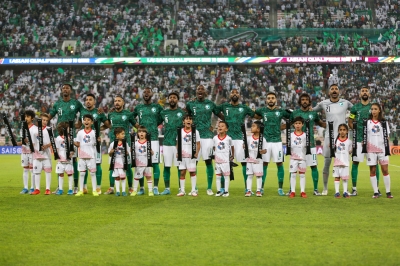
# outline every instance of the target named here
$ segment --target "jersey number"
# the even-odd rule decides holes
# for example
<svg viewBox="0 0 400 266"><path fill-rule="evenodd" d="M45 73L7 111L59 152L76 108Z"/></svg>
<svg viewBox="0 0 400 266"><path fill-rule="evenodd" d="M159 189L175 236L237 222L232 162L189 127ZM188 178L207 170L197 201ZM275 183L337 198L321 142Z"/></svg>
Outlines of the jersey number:
<svg viewBox="0 0 400 266"><path fill-rule="evenodd" d="M229 110L227 108L226 112L226 116L228 116L228 112Z"/></svg>
<svg viewBox="0 0 400 266"><path fill-rule="evenodd" d="M62 116L62 109L60 107L58 110L58 115L61 116Z"/></svg>
<svg viewBox="0 0 400 266"><path fill-rule="evenodd" d="M168 123L168 116L165 116L165 123Z"/></svg>
<svg viewBox="0 0 400 266"><path fill-rule="evenodd" d="M326 112L330 112L330 106L326 106Z"/></svg>

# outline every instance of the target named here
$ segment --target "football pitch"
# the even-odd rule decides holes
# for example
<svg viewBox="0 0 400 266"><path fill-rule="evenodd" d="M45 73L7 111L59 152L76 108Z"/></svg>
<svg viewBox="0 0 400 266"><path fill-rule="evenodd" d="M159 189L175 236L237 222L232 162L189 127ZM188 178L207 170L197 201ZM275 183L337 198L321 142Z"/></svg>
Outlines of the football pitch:
<svg viewBox="0 0 400 266"><path fill-rule="evenodd" d="M172 196L155 196L117 197L113 195L102 195L95 197L89 194L83 197L44 195L45 178L42 173L42 194L35 196L18 194L22 188L22 172L19 155L1 155L0 190L0 265L156 265L209 265L213 264L232 265L350 265L399 265L400 261L400 180L400 156L391 156L389 170L391 176L394 199L386 199L383 179L380 186L383 196L373 200L368 168L360 163L358 183L358 197L334 199L333 177L329 178L329 196L312 196L311 172L307 168L306 199L300 198L298 187L296 198L280 197L277 193L277 170L275 164L269 165L265 193L262 198L244 198L244 184L240 166L235 168L235 179L231 184L229 198L206 196L205 163L200 161L198 168L199 197L195 198L190 196L176 197L178 180L175 168L171 174ZM108 156L104 156L102 192L108 188ZM286 156L284 191L289 189L288 168L288 159ZM322 177L323 157L319 155L320 189L322 191ZM56 189L57 179L53 173L52 190ZM164 189L161 166L160 192ZM190 191L190 182L187 176L186 192ZM215 193L215 177L213 187ZM64 187L68 186L65 179Z"/></svg>

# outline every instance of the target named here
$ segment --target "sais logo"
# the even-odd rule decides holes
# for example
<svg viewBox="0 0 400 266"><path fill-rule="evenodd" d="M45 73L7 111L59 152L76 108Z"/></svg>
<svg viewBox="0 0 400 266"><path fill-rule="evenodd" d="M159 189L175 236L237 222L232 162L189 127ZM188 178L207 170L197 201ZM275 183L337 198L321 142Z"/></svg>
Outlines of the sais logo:
<svg viewBox="0 0 400 266"><path fill-rule="evenodd" d="M178 112L180 113L177 113L178 118L179 117L182 117L182 113Z"/></svg>
<svg viewBox="0 0 400 266"><path fill-rule="evenodd" d="M243 108L241 107L237 110L239 110L239 112L243 112Z"/></svg>
<svg viewBox="0 0 400 266"><path fill-rule="evenodd" d="M153 113L156 113L157 109L154 107L152 107L151 110Z"/></svg>
<svg viewBox="0 0 400 266"><path fill-rule="evenodd" d="M311 114L309 116L310 121L311 120L315 117Z"/></svg>
<svg viewBox="0 0 400 266"><path fill-rule="evenodd" d="M345 151L345 144L344 143L341 143L337 146L337 150L340 151Z"/></svg>
<svg viewBox="0 0 400 266"><path fill-rule="evenodd" d="M250 145L252 149L254 149L258 147L258 140L256 140L252 141L252 143Z"/></svg>
<svg viewBox="0 0 400 266"><path fill-rule="evenodd" d="M225 148L225 143L224 142L220 142L217 146L218 150L224 150Z"/></svg>
<svg viewBox="0 0 400 266"><path fill-rule="evenodd" d="M73 106L72 104L70 107L71 110L74 110L75 108L74 104Z"/></svg>
<svg viewBox="0 0 400 266"><path fill-rule="evenodd" d="M146 153L146 146L145 145L141 145L138 150L140 154L141 153Z"/></svg>
<svg viewBox="0 0 400 266"><path fill-rule="evenodd" d="M274 113L277 115L275 116L279 117L280 116L280 112L278 111Z"/></svg>
<svg viewBox="0 0 400 266"><path fill-rule="evenodd" d="M124 121L128 118L127 117L126 115L122 115L121 119Z"/></svg>
<svg viewBox="0 0 400 266"><path fill-rule="evenodd" d="M190 142L192 138L191 134L186 134L183 139L185 142Z"/></svg>
<svg viewBox="0 0 400 266"><path fill-rule="evenodd" d="M207 110L211 108L210 107L207 103L205 106L205 107Z"/></svg>
<svg viewBox="0 0 400 266"><path fill-rule="evenodd" d="M374 125L372 129L372 132L375 133L379 133L380 131L380 129L378 125Z"/></svg>
<svg viewBox="0 0 400 266"><path fill-rule="evenodd" d="M294 140L294 144L297 145L301 145L302 143L302 141L300 137L296 137Z"/></svg>
<svg viewBox="0 0 400 266"><path fill-rule="evenodd" d="M85 135L83 139L83 140L85 143L89 143L91 138L90 135Z"/></svg>

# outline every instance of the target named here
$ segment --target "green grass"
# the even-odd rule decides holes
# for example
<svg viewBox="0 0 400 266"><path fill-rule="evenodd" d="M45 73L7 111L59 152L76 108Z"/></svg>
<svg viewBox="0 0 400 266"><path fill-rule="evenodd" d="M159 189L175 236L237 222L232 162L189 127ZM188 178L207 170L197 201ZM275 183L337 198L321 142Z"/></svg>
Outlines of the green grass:
<svg viewBox="0 0 400 266"><path fill-rule="evenodd" d="M19 195L22 185L22 170L19 164L20 156L2 155L1 159L0 188L0 265L65 265L73 263L79 265L149 265L153 264L168 265L209 265L213 264L234 265L332 265L340 263L346 265L398 265L400 257L399 247L400 192L399 187L400 157L392 156L390 169L394 199L381 198L373 200L368 170L364 163L360 166L359 179L359 196L348 199L334 199L333 194L333 178L329 180L329 197L312 197L311 173L307 171L307 191L310 198L304 199L297 197L293 199L277 196L276 165L269 166L266 188L266 195L261 198L244 198L241 168L235 168L236 179L231 185L229 198L208 197L205 192L206 183L204 162L199 163L199 198L187 197L179 198L174 195L154 197L143 196L131 197L119 197L103 195L96 198L89 195L83 197L31 195ZM175 168L170 176L173 195L177 193L177 178ZM108 184L107 165L103 165L103 192ZM319 156L320 184L322 189L322 170L323 158ZM285 192L289 185L286 161ZM54 174L52 188L56 187L57 182ZM187 192L190 184L187 180ZM380 188L384 192L383 182Z"/></svg>

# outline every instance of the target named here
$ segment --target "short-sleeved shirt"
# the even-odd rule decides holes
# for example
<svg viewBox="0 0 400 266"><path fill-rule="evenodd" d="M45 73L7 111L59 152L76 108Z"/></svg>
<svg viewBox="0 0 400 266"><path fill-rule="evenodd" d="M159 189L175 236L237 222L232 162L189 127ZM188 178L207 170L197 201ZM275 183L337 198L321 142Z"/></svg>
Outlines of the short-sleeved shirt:
<svg viewBox="0 0 400 266"><path fill-rule="evenodd" d="M346 166L348 167L350 163L350 151L352 148L352 141L348 138L346 138L346 139L342 141L339 139L337 139L335 144L336 148L335 154L334 165L335 166Z"/></svg>
<svg viewBox="0 0 400 266"><path fill-rule="evenodd" d="M67 102L60 99L55 103L50 111L50 115L53 117L58 114L57 123L58 124L61 122L75 121L76 115L81 112L84 108L82 104L82 103L75 99L71 99Z"/></svg>
<svg viewBox="0 0 400 266"><path fill-rule="evenodd" d="M83 116L87 114L89 114L93 116L94 120L99 122L99 128L95 130L100 130L100 124L105 122L107 119L106 115L104 113L98 114L98 109L96 108L91 109L93 110L89 110L85 108L83 108L80 113L80 118L83 124ZM94 123L92 126L93 130L94 128ZM82 130L84 127L84 125L82 125Z"/></svg>
<svg viewBox="0 0 400 266"><path fill-rule="evenodd" d="M364 105L361 103L356 103L351 109L349 118L353 119L353 121L357 121L357 142L362 142L363 140L363 119L369 119L370 111L372 103L367 103L369 104Z"/></svg>
<svg viewBox="0 0 400 266"><path fill-rule="evenodd" d="M152 103L150 104L140 104L136 106L133 113L133 117L138 119L138 123L146 128L151 135L151 140L153 141L158 140L158 126L162 123L160 114L163 109L161 105Z"/></svg>
<svg viewBox="0 0 400 266"><path fill-rule="evenodd" d="M233 105L229 103L225 103L217 107L219 111L223 113L225 118L225 122L227 123L229 127L228 132L229 136L234 140L241 140L243 139L243 135L241 130L241 126L244 122L246 116L254 117L254 112L251 108L246 105L241 104L235 105Z"/></svg>
<svg viewBox="0 0 400 266"><path fill-rule="evenodd" d="M80 159L91 159L96 158L96 147L95 149L96 142L95 131L91 129L89 130L91 131L86 131L84 128L77 133L76 141L80 143L78 155Z"/></svg>
<svg viewBox="0 0 400 266"><path fill-rule="evenodd" d="M189 115L192 115L194 124L199 132L201 139L213 139L213 133L210 129L211 125L212 112L213 113L218 116L219 111L215 103L207 99L203 101L198 101L198 100L187 102L186 109Z"/></svg>
<svg viewBox="0 0 400 266"><path fill-rule="evenodd" d="M291 113L291 117L290 119L292 120L297 117L302 117L305 121L308 120L310 121L310 133L309 131L310 137L310 146L311 148L315 147L314 130L314 125L320 121L320 118L317 112L315 111L311 111L309 110L305 111L301 109L297 109L299 110L295 110ZM306 132L306 123L304 123L304 124L301 131Z"/></svg>
<svg viewBox="0 0 400 266"><path fill-rule="evenodd" d="M215 163L230 163L231 147L233 145L231 137L227 135L223 138L221 139L217 134L213 139L214 145L215 151L214 149Z"/></svg>
<svg viewBox="0 0 400 266"><path fill-rule="evenodd" d="M162 110L160 114L162 120L164 124L164 138L163 145L168 146L175 146L176 144L177 132L177 128L182 127L183 123L182 119L185 113L182 109L179 108L171 110L171 109Z"/></svg>
<svg viewBox="0 0 400 266"><path fill-rule="evenodd" d="M193 132L190 130L191 131L186 131L183 127L181 130L182 134L181 132L182 153L182 158L191 158L192 156L192 136ZM196 133L195 131L196 137L196 142L200 142L200 135L198 130L196 128Z"/></svg>
<svg viewBox="0 0 400 266"><path fill-rule="evenodd" d="M293 160L306 160L306 136L305 132L299 135L294 132L292 132L291 135L291 157L289 157Z"/></svg>
<svg viewBox="0 0 400 266"><path fill-rule="evenodd" d="M384 138L383 129L382 125L380 121L368 120L367 123L367 152L370 153L382 153L385 151ZM387 127L387 134L389 137L390 133L390 129L391 128Z"/></svg>
<svg viewBox="0 0 400 266"><path fill-rule="evenodd" d="M130 143L130 125L133 125L132 126L136 124L136 120L134 118L133 113L132 113L127 110L122 110L121 112L117 112L115 111L108 114L108 120L109 120L111 124L110 133L109 131L110 142L114 141L115 140L114 129L118 127L124 128L125 132L125 138L128 143Z"/></svg>
<svg viewBox="0 0 400 266"><path fill-rule="evenodd" d="M290 115L286 110L277 108L273 109L271 109L267 107L262 107L258 109L257 109L255 113L260 116L262 117L263 125L264 123L264 135L265 139L269 142L281 142L281 120L285 118L290 118Z"/></svg>

